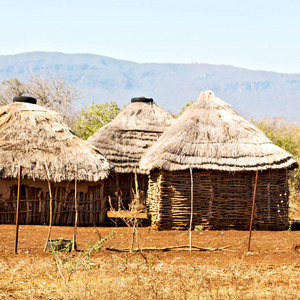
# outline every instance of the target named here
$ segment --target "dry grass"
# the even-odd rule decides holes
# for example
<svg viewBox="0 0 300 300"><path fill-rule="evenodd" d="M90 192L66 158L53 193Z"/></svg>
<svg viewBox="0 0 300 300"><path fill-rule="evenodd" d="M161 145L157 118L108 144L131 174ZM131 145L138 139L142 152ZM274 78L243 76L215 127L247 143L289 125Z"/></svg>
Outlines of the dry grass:
<svg viewBox="0 0 300 300"><path fill-rule="evenodd" d="M86 260L72 276L66 286L54 263L52 254L42 252L41 247L45 241L46 227L40 226L21 226L19 252L18 256L13 254L13 225L0 225L0 299L149 299L300 299L300 251L294 248L295 244L300 245L300 231L282 232L254 231L252 235L251 253L247 253L248 231L193 231L193 244L202 247L217 247L230 246L225 251L171 251L167 252L157 251L143 251L146 260L138 253L117 253L106 250L92 252L91 260ZM186 244L188 237L188 231L151 231L146 227L139 229L141 246L145 248L151 246L159 247ZM98 229L102 237L108 235L112 230L116 231L116 237L105 243L105 247L124 248L130 246L132 232L131 228L123 227L112 228L105 227ZM93 228L81 227L78 231L79 250L85 248L90 240L93 246L100 238ZM53 239L61 236L68 237L74 232L72 227L53 227ZM65 253L61 257L71 261L63 266L70 266L77 261L80 254Z"/></svg>
<svg viewBox="0 0 300 300"><path fill-rule="evenodd" d="M220 266L217 262L213 265L201 264L177 264L180 260L180 253L173 263L167 264L159 260L156 254L147 253L148 264L142 257L136 255L124 257L114 255L92 258L91 262L83 265L81 269L74 274L68 286L66 287L57 270L50 254L43 257L36 255L26 257L9 259L0 258L0 299L6 299L97 299L295 299L300 297L299 283L300 269L295 266L275 266L264 264L248 265L242 260L232 265ZM77 259L71 254L67 254L70 259Z"/></svg>

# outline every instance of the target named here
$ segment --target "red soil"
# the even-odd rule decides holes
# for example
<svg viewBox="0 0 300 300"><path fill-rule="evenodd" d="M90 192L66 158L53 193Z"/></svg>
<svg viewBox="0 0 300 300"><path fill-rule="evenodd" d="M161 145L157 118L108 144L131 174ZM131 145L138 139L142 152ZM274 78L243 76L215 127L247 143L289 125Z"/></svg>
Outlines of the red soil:
<svg viewBox="0 0 300 300"><path fill-rule="evenodd" d="M226 231L210 231L194 231L192 237L193 241L193 245L206 248L218 248L228 246L228 248L218 251L145 251L145 255L149 258L156 260L172 263L218 264L225 265L239 263L242 259L244 263L254 264L275 265L293 265L300 268L300 253L299 249L294 249L296 245L300 245L300 231L256 231L252 232L251 246L251 252L247 253L249 233L245 231L238 231L234 230ZM19 234L18 252L17 256L21 258L24 256L50 256L52 254L43 252L43 248L48 231L48 226L40 226L20 225ZM183 245L189 245L189 233L186 231L154 231L149 227L144 227L139 229L140 247L163 247ZM126 227L103 227L97 229L102 237L108 235L113 229L116 233L114 238L105 244L105 247L125 248L129 248L131 244L131 229ZM0 258L8 259L14 257L15 229L15 225L0 225ZM77 242L79 250L88 247L88 241L95 242L100 238L93 227L79 227L77 230ZM73 232L73 227L52 227L51 239L55 239L62 238L72 240ZM125 254L104 250L93 254L97 256L109 256L116 255L121 257L127 255L133 258L142 259L140 253L130 254Z"/></svg>

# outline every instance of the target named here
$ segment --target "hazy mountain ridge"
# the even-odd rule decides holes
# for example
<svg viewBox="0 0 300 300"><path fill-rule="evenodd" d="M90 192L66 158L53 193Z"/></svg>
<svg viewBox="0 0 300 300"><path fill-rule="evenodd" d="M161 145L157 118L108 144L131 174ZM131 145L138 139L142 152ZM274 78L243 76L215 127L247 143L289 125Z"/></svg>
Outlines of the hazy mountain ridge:
<svg viewBox="0 0 300 300"><path fill-rule="evenodd" d="M59 75L79 88L82 93L80 107L87 106L94 102L99 104L108 101L116 101L120 106L129 103L132 97L141 96L152 97L156 103L168 111L177 111L189 100L196 100L201 92L208 89L213 91L216 95L228 103L241 114L246 117L253 117L257 119L267 116L276 117L286 117L292 120L299 120L300 102L300 74L285 74L262 71L255 71L224 65L194 64L180 64L138 63L110 58L103 56L91 54L69 54L46 52L31 52L15 55L0 56L0 80L12 78L18 78L23 81L32 74Z"/></svg>

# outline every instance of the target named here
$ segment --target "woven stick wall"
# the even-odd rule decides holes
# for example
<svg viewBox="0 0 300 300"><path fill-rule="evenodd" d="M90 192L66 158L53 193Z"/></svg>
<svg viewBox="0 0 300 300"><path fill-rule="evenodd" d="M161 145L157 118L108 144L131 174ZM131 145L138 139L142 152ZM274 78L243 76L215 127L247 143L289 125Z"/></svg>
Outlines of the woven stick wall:
<svg viewBox="0 0 300 300"><path fill-rule="evenodd" d="M241 172L231 173L219 171L193 171L194 188L194 203L193 226L200 225L213 229L235 229L248 230L250 222L253 193L255 176L255 172ZM190 175L188 171L177 171L175 172L163 171L151 173L149 181L148 196L148 203L152 219L152 227L156 229L183 229L187 228L189 224L191 207L190 206L191 188ZM265 171L259 172L254 219L254 228L264 230L284 230L288 228L288 190L287 173L286 169Z"/></svg>
<svg viewBox="0 0 300 300"><path fill-rule="evenodd" d="M104 181L105 190L105 194L111 198L111 202L113 206L117 211L118 207L118 202L120 198L122 202L122 209L128 209L129 205L132 201L134 197L135 187L135 181L133 173L125 173L123 174L119 173L117 174L111 174L109 178ZM140 204L146 204L146 200L148 185L148 175L137 174L139 194L140 198Z"/></svg>
<svg viewBox="0 0 300 300"><path fill-rule="evenodd" d="M26 186L22 186L22 194L20 202L20 224L31 224L40 225L49 224L50 209L49 208L50 203L49 192L44 192L39 188ZM94 225L100 223L101 201L105 201L103 190L103 184L99 185L89 186L86 192L78 192L77 195L79 210L78 225ZM73 188L67 188L64 186L56 186L51 188L53 200L53 216L52 225L74 225L75 212L74 199L74 182L69 184ZM17 186L12 186L9 199L0 199L0 224L14 224L17 204ZM78 185L80 189L80 183Z"/></svg>

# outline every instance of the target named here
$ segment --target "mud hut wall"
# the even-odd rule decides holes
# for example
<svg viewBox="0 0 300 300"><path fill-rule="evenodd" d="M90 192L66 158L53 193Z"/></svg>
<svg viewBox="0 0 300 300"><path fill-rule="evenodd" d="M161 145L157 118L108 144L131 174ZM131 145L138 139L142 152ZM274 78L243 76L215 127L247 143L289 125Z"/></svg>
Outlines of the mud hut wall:
<svg viewBox="0 0 300 300"><path fill-rule="evenodd" d="M217 171L198 171L194 170L193 174L194 186L194 203L193 226L200 225L213 229L237 229L248 230L250 222L253 194L255 179L255 172L240 172L232 173ZM152 221L152 226L157 229L185 229L189 224L191 207L190 204L191 195L190 172L173 172L161 171L150 174L148 195L148 199ZM288 197L287 171L284 169L259 172L254 219L254 228L268 230L282 230L288 228L288 208L289 204Z"/></svg>
<svg viewBox="0 0 300 300"><path fill-rule="evenodd" d="M135 177L133 173L115 173L110 175L108 179L104 180L104 187L106 196L111 198L111 202L114 209L118 210L118 204L119 198L122 203L121 209L129 209L129 205L134 198L135 188ZM148 185L148 175L137 174L137 177L139 194L140 198L140 203L144 205L146 204L147 193Z"/></svg>
<svg viewBox="0 0 300 300"><path fill-rule="evenodd" d="M50 197L47 182L43 181L34 181L24 179L22 182L20 202L20 224L31 224L40 225L49 224L50 210ZM79 210L78 224L82 226L86 225L100 224L100 209L101 205L100 201L106 201L102 186L103 182L96 183L78 182L77 189L77 195ZM73 225L75 217L75 207L74 203L75 195L75 182L51 183L51 190L53 202L53 214L52 225ZM17 202L17 179L0 179L0 224L10 224L15 223L15 219Z"/></svg>

